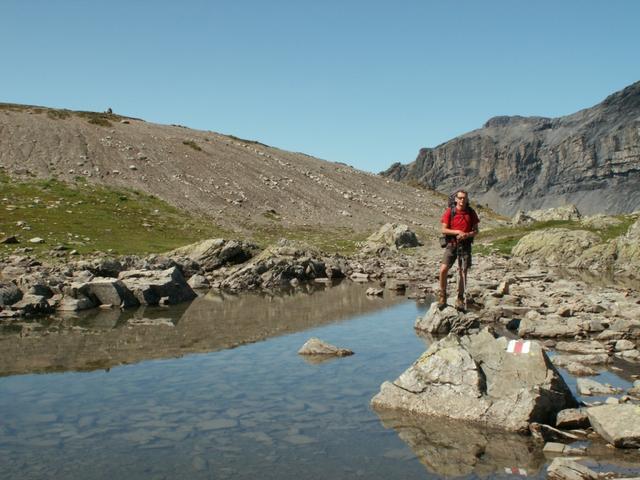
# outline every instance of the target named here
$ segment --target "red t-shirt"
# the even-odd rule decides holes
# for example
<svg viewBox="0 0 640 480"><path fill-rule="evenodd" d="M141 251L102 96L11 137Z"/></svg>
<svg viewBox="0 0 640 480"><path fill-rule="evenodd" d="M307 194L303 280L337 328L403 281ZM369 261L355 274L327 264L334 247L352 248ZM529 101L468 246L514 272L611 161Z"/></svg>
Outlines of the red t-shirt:
<svg viewBox="0 0 640 480"><path fill-rule="evenodd" d="M448 225L448 228L462 231L466 233L473 231L479 223L479 219L476 212L468 209L461 211L456 211L456 212L450 225L449 226L450 216L450 208L447 208L441 218L441 223Z"/></svg>

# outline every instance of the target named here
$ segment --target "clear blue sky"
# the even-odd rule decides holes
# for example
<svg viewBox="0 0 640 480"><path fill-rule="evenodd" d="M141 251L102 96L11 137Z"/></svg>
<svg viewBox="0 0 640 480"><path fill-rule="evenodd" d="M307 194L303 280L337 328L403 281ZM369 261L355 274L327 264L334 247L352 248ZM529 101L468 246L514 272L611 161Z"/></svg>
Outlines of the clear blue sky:
<svg viewBox="0 0 640 480"><path fill-rule="evenodd" d="M436 145L482 125L489 118L496 115L562 116L598 103L608 95L640 79L640 0L439 0L387 1L365 0L156 0L0 0L0 102L23 103L70 109L102 111L111 106L114 112L160 123L171 123L231 134L378 173L396 161L410 163L421 147Z"/></svg>

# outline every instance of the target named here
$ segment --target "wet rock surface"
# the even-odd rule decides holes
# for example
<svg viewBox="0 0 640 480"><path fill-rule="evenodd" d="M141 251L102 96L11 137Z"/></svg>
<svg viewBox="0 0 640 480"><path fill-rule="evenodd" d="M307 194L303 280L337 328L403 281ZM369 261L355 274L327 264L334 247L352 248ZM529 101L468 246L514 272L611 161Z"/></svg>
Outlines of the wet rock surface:
<svg viewBox="0 0 640 480"><path fill-rule="evenodd" d="M330 356L341 357L353 355L353 351L348 349L335 346L314 337L306 341L303 346L299 349L298 353L299 355L320 356Z"/></svg>
<svg viewBox="0 0 640 480"><path fill-rule="evenodd" d="M640 448L640 405L604 405L587 408L587 414L592 425L595 431L610 443L616 447L621 448Z"/></svg>

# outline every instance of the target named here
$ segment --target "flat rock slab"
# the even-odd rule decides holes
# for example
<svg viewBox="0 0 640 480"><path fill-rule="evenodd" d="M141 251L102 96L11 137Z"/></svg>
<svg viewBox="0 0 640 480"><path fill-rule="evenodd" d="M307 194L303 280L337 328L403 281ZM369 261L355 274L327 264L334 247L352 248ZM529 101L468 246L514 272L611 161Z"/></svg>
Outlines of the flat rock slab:
<svg viewBox="0 0 640 480"><path fill-rule="evenodd" d="M585 409L579 408L575 409L566 409L559 412L556 419L556 427L563 429L588 428L590 425L588 416Z"/></svg>
<svg viewBox="0 0 640 480"><path fill-rule="evenodd" d="M353 351L343 348L339 348L314 337L307 340L297 353L303 355L309 355L336 356L340 357L352 355Z"/></svg>
<svg viewBox="0 0 640 480"><path fill-rule="evenodd" d="M580 395L590 396L595 395L595 396L602 395L611 395L622 392L621 390L612 386L600 383L591 379L585 378L577 378L577 390Z"/></svg>
<svg viewBox="0 0 640 480"><path fill-rule="evenodd" d="M604 405L587 408L587 413L592 426L597 433L614 446L618 448L640 448L640 405L626 404L619 404L617 405Z"/></svg>
<svg viewBox="0 0 640 480"><path fill-rule="evenodd" d="M379 393L371 400L374 407L393 409L431 416L443 417L474 422L509 431L526 432L531 422L553 423L557 412L566 408L577 407L576 402L570 390L537 342L509 341L503 337L497 339L485 330L475 335L465 336L460 338L452 334L434 344L395 381L383 383Z"/></svg>
<svg viewBox="0 0 640 480"><path fill-rule="evenodd" d="M571 459L558 457L552 461L547 470L547 478L550 480L599 480L600 478L599 474L585 466L578 463Z"/></svg>

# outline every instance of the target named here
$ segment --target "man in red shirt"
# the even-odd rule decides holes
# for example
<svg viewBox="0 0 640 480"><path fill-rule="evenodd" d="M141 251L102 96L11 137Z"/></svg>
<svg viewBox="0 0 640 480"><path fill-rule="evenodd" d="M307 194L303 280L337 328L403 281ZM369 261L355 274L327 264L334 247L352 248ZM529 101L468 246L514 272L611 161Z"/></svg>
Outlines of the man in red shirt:
<svg viewBox="0 0 640 480"><path fill-rule="evenodd" d="M447 304L447 276L459 253L464 267L459 270L459 277L456 308L464 309L464 287L468 270L472 262L471 254L472 240L477 234L479 219L476 213L468 204L468 195L466 191L460 190L455 193L455 211L452 219L451 209L447 208L441 218L442 228L442 234L448 238L439 272L440 290L438 305L442 310Z"/></svg>

